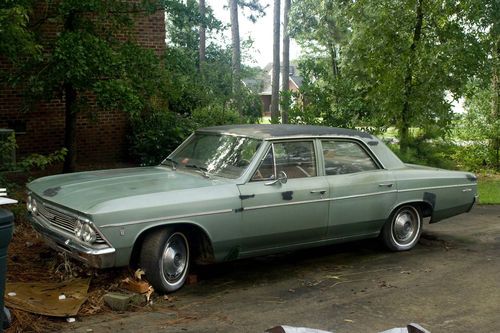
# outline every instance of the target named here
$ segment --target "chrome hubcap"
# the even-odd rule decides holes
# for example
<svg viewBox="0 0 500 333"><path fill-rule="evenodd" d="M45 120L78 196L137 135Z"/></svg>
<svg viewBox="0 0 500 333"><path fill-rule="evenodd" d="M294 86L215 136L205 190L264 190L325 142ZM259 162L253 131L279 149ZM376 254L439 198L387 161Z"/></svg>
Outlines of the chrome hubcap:
<svg viewBox="0 0 500 333"><path fill-rule="evenodd" d="M414 237L418 231L419 227L419 217L417 213L412 210L408 209L404 209L398 213L394 220L393 227L393 235L396 242L400 244L406 244L411 243L414 239Z"/></svg>
<svg viewBox="0 0 500 333"><path fill-rule="evenodd" d="M187 266L189 254L188 255L187 243L185 238L182 234L178 233L174 233L167 241L166 245L163 252L161 263L161 270L165 278L168 283L174 283L178 281L183 277L185 270Z"/></svg>

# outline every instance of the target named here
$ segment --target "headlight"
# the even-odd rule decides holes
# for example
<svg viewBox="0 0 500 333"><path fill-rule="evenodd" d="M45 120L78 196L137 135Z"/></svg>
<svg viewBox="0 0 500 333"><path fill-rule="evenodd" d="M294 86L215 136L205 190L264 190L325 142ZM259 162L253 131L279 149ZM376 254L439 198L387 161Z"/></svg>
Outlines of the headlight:
<svg viewBox="0 0 500 333"><path fill-rule="evenodd" d="M76 237L81 239L83 230L83 222L78 219L77 218L74 229L74 233Z"/></svg>
<svg viewBox="0 0 500 333"><path fill-rule="evenodd" d="M26 205L28 212L32 212L32 200L31 195L28 195L26 202Z"/></svg>
<svg viewBox="0 0 500 333"><path fill-rule="evenodd" d="M91 243L95 242L95 241L97 237L95 229L92 227L91 223L87 220L85 220L77 219L74 228L74 233L76 237L84 241L84 242Z"/></svg>
<svg viewBox="0 0 500 333"><path fill-rule="evenodd" d="M32 199L31 202L31 212L35 215L37 215L38 211L37 207L37 203L35 199Z"/></svg>
<svg viewBox="0 0 500 333"><path fill-rule="evenodd" d="M96 233L90 224L86 223L85 223L82 229L82 238L85 242L89 243L93 243L96 239Z"/></svg>

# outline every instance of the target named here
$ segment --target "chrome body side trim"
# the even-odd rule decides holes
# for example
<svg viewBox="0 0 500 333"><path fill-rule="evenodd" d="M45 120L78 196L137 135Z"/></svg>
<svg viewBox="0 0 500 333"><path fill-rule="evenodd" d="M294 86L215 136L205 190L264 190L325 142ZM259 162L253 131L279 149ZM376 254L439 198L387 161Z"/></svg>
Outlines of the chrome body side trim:
<svg viewBox="0 0 500 333"><path fill-rule="evenodd" d="M231 213L235 210L231 209L225 209L223 210L212 211L190 214L185 214L172 216L168 216L148 219L125 222L119 223L107 224L100 226L100 228L119 227L129 225L147 223L163 221L173 220L192 217L212 215L228 213Z"/></svg>
<svg viewBox="0 0 500 333"><path fill-rule="evenodd" d="M470 183L468 184L462 184L448 185L436 186L417 188L400 190L396 191L400 193L407 192L417 191L428 190L440 189L451 188L465 187L469 186L474 186L477 184L473 184L471 185Z"/></svg>

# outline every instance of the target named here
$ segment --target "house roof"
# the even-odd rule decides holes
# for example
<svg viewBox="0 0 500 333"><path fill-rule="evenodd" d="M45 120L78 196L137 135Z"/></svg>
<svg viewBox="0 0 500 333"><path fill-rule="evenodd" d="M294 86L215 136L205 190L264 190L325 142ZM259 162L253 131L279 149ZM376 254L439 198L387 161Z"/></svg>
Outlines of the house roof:
<svg viewBox="0 0 500 333"><path fill-rule="evenodd" d="M263 80L263 88L259 95L271 95L272 91L272 82L271 78L272 72L272 63L268 63L264 68L265 74ZM289 79L292 80L296 87L299 88L301 87L303 82L303 78L301 77L296 65L294 64L290 64L289 71ZM281 75L280 80L281 82Z"/></svg>

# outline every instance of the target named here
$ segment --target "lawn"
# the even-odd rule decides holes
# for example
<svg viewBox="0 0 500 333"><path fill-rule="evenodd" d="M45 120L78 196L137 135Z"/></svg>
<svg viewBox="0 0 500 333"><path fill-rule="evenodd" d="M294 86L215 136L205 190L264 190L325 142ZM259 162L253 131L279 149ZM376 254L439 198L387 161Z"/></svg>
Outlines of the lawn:
<svg viewBox="0 0 500 333"><path fill-rule="evenodd" d="M495 176L483 176L479 177L478 187L479 201L480 204L500 204L500 174Z"/></svg>

